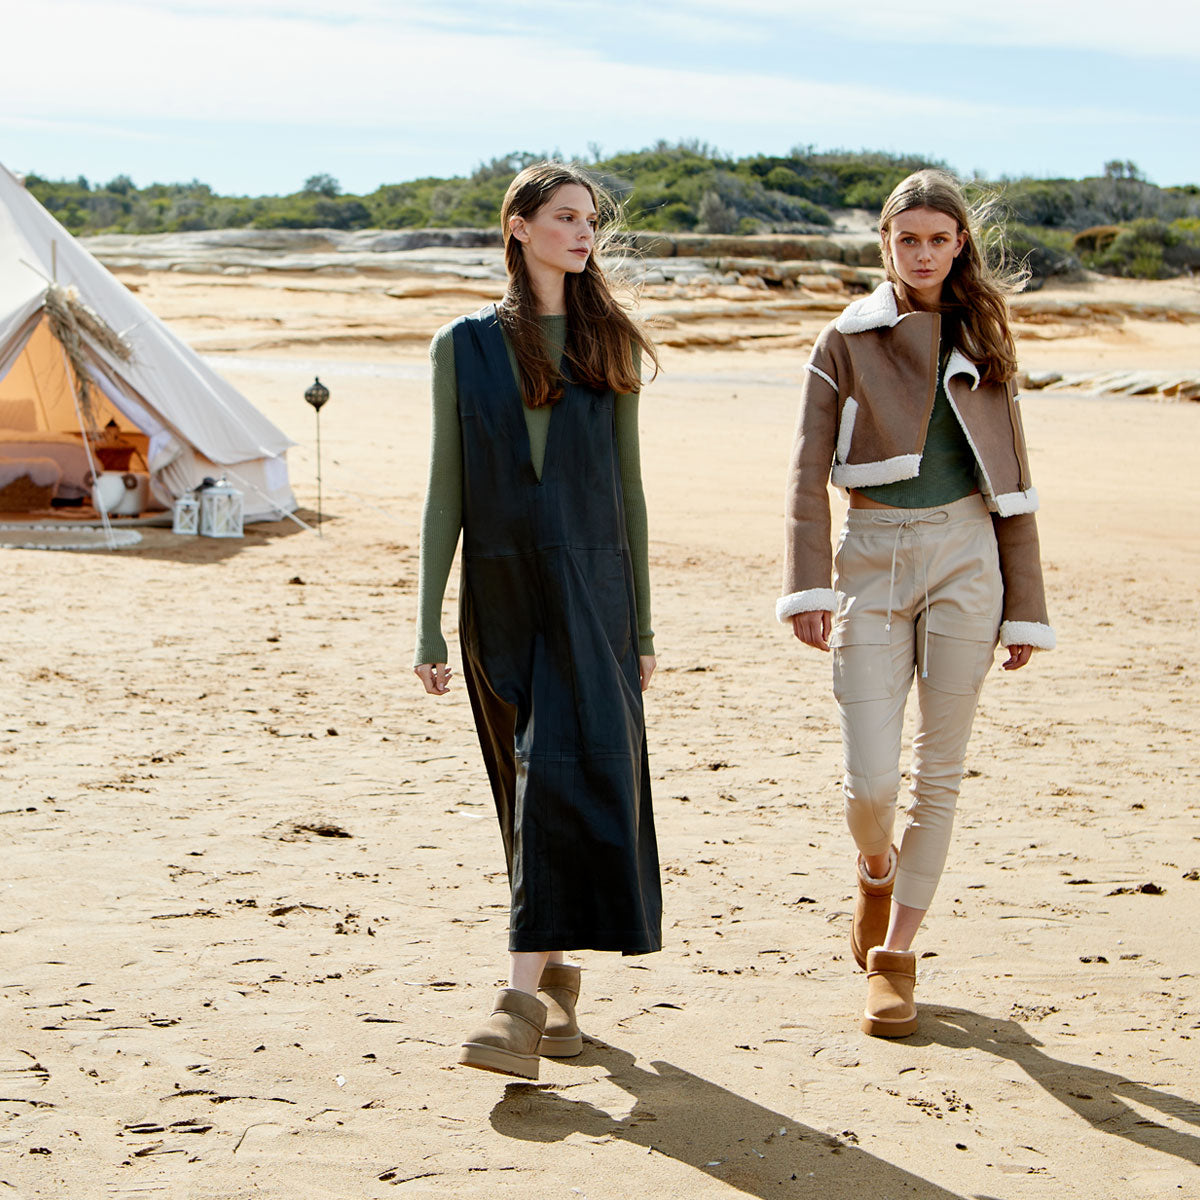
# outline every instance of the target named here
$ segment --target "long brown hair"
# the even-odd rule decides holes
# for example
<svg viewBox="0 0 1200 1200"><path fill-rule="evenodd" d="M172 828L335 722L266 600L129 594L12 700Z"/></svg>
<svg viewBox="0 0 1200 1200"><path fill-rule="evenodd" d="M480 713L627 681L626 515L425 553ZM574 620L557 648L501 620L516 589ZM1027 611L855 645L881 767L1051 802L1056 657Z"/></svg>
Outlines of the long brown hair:
<svg viewBox="0 0 1200 1200"><path fill-rule="evenodd" d="M634 345L659 369L655 345L618 302L597 256L610 241L621 212L618 203L581 169L559 162L543 161L525 168L512 180L501 207L501 223L509 285L498 313L517 360L524 402L530 407L539 407L562 399L563 385L558 364L552 362L545 343L536 300L520 242L510 231L511 217L532 218L564 184L578 184L587 190L602 222L594 247L582 273L565 275L566 330L563 357L575 381L595 390L611 390L622 394L640 391L641 381L634 355Z"/></svg>
<svg viewBox="0 0 1200 1200"><path fill-rule="evenodd" d="M937 309L957 323L956 341L958 346L980 369L982 382L1001 383L1016 374L1017 362L1014 341L1010 330L1007 297L1023 289L1029 273L1011 264L1005 256L997 225L988 225L988 237L982 233L993 206L986 203L971 209L957 180L946 172L928 168L912 174L898 184L884 204L879 221L885 271L904 305L913 310L921 307L898 276L888 248L891 224L898 215L913 208L928 207L953 219L966 239L943 286L943 300Z"/></svg>

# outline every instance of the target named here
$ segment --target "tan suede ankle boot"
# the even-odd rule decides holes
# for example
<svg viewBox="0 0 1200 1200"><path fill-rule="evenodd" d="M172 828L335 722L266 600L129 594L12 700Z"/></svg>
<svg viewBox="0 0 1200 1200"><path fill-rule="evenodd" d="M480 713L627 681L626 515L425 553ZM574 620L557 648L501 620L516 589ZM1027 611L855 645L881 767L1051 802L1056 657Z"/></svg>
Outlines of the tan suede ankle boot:
<svg viewBox="0 0 1200 1200"><path fill-rule="evenodd" d="M898 853L894 845L890 851L890 863L888 872L883 879L874 879L867 872L862 856L858 856L856 873L858 884L856 904L851 933L851 945L854 958L860 968L866 969L868 952L885 941L890 917L892 895L898 860Z"/></svg>
<svg viewBox="0 0 1200 1200"><path fill-rule="evenodd" d="M498 993L492 1015L486 1023L472 1033L460 1050L459 1063L480 1069L537 1080L539 1072L539 1045L546 1022L546 1006L536 997L515 989L502 988Z"/></svg>
<svg viewBox="0 0 1200 1200"><path fill-rule="evenodd" d="M583 1041L576 1017L576 1004L580 989L581 971L579 966L562 963L545 965L538 986L538 997L547 1007L547 1018L540 1044L540 1055L551 1057L572 1057L582 1053Z"/></svg>
<svg viewBox="0 0 1200 1200"><path fill-rule="evenodd" d="M868 996L861 1027L864 1033L878 1037L905 1037L916 1031L918 1022L914 999L915 977L915 952L886 951L880 948L873 948L867 954Z"/></svg>

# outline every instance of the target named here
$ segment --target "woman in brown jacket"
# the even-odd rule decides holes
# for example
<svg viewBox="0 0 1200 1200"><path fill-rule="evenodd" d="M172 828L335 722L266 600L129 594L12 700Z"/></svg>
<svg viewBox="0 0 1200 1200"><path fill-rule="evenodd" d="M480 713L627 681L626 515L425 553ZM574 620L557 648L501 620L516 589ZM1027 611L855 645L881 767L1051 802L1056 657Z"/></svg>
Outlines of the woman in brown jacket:
<svg viewBox="0 0 1200 1200"><path fill-rule="evenodd" d="M1009 650L1004 669L1017 670L1055 641L1046 613L1034 512L1036 507L1013 380L1017 366L1005 299L1022 281L990 269L959 184L944 172L926 170L901 181L882 208L880 231L886 280L874 293L850 305L817 339L805 378L788 484L784 590L776 613L806 645L833 652L834 689L843 733L845 814L858 849L858 897L851 936L854 958L869 974L863 1029L874 1036L904 1037L916 1030L914 937L929 907L946 859L966 748L981 686L999 641ZM903 711L915 673L918 711L907 822L898 846L893 845ZM831 554L828 481L849 490L849 512L835 553Z"/></svg>

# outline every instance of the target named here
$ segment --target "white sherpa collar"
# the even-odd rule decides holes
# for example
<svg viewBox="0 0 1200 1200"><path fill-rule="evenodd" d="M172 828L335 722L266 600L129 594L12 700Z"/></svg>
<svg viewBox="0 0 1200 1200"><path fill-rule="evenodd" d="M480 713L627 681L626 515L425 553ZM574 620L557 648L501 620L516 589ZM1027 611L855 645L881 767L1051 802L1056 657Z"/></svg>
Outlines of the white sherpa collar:
<svg viewBox="0 0 1200 1200"><path fill-rule="evenodd" d="M845 334L856 333L884 327L894 327L903 317L899 314L893 286L889 281L884 281L872 293L853 302L845 308L833 324L839 332Z"/></svg>
<svg viewBox="0 0 1200 1200"><path fill-rule="evenodd" d="M895 326L912 313L899 314L894 288L890 281L885 280L870 294L851 303L834 322L834 326L840 333L851 334L879 328ZM977 367L956 348L950 354L944 378L945 382L957 374L965 374L971 378L971 391L977 390L981 377Z"/></svg>
<svg viewBox="0 0 1200 1200"><path fill-rule="evenodd" d="M956 375L964 374L971 378L970 387L972 391L976 390L980 382L980 374L977 366L968 359L955 347L949 356L943 379L943 385L947 386L951 378Z"/></svg>

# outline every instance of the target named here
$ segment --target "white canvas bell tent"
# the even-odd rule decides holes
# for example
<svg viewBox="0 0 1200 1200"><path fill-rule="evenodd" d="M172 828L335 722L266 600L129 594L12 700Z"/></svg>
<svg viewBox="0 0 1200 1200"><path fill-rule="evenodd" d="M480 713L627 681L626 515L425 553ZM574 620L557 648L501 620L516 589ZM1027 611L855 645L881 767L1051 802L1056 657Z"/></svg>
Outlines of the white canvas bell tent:
<svg viewBox="0 0 1200 1200"><path fill-rule="evenodd" d="M120 431L145 434L151 493L168 509L179 495L197 488L205 476L225 476L244 493L246 520L273 520L296 509L284 457L292 442L182 342L90 254L35 199L17 178L0 164L0 442L10 455L19 453L23 434L35 448L40 437L65 439L67 434L91 444L95 432L114 422Z"/></svg>

